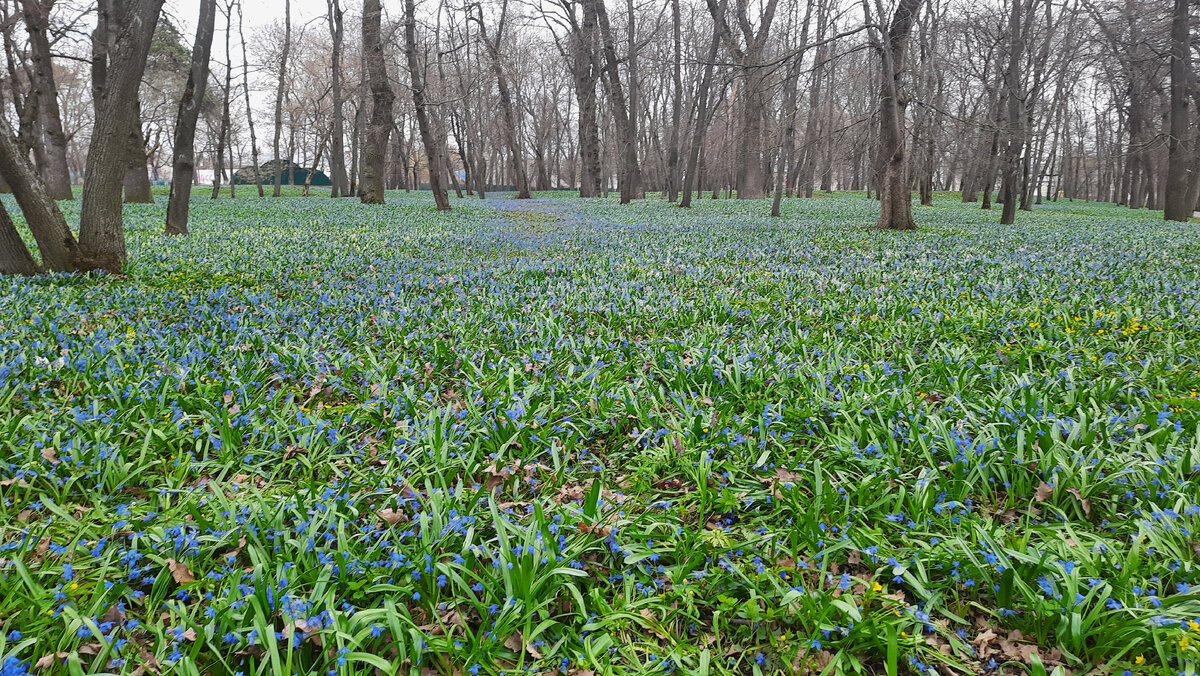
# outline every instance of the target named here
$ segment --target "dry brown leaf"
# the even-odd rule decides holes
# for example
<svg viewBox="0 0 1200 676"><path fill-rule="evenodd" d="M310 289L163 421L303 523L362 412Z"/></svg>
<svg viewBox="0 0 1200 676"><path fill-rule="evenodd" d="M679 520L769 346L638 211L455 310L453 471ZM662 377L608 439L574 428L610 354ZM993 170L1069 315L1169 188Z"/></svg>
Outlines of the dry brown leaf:
<svg viewBox="0 0 1200 676"><path fill-rule="evenodd" d="M246 537L244 534L239 537L238 546L226 552L221 557L227 559L235 559L245 547L247 543Z"/></svg>
<svg viewBox="0 0 1200 676"><path fill-rule="evenodd" d="M81 645L76 651L81 655L97 655L103 649L103 645L98 642Z"/></svg>
<svg viewBox="0 0 1200 676"><path fill-rule="evenodd" d="M294 445L287 446L281 460L285 462L295 457L302 455L307 455L308 451L302 447Z"/></svg>
<svg viewBox="0 0 1200 676"><path fill-rule="evenodd" d="M542 659L541 653L530 644L526 643L520 631L514 631L505 641L504 646L516 652L520 653L522 649L534 659Z"/></svg>
<svg viewBox="0 0 1200 676"><path fill-rule="evenodd" d="M46 447L41 449L40 454L43 459L53 464L57 464L61 461L56 457L56 449L53 447Z"/></svg>
<svg viewBox="0 0 1200 676"><path fill-rule="evenodd" d="M59 652L47 654L37 660L33 666L35 670L49 669L59 664L69 656L69 653L60 651Z"/></svg>
<svg viewBox="0 0 1200 676"><path fill-rule="evenodd" d="M1076 488L1068 488L1067 492L1073 495L1080 504L1086 517L1090 519L1092 511L1092 502L1090 498L1084 498L1080 490Z"/></svg>
<svg viewBox="0 0 1200 676"><path fill-rule="evenodd" d="M121 610L119 606L114 604L110 606L101 618L101 623L110 622L115 624L119 624L124 622L126 618L126 614Z"/></svg>
<svg viewBox="0 0 1200 676"><path fill-rule="evenodd" d="M484 471L484 483L486 490L491 491L497 487L503 485L512 475L512 471L508 468L498 468L494 461Z"/></svg>
<svg viewBox="0 0 1200 676"><path fill-rule="evenodd" d="M376 512L377 516L389 525L396 525L396 524L409 521L409 517L405 513L389 508L385 508Z"/></svg>
<svg viewBox="0 0 1200 676"><path fill-rule="evenodd" d="M532 504L532 503L521 501L509 501L497 504L497 509L501 511L528 506Z"/></svg>
<svg viewBox="0 0 1200 676"><path fill-rule="evenodd" d="M847 561L848 565L856 565L862 562L862 553L857 550L851 550L848 556Z"/></svg>
<svg viewBox="0 0 1200 676"><path fill-rule="evenodd" d="M1050 498L1053 493L1053 487L1049 484L1043 481L1037 488L1035 494L1035 500L1039 502L1043 502Z"/></svg>
<svg viewBox="0 0 1200 676"><path fill-rule="evenodd" d="M166 559L165 562L168 566L173 578L177 584L187 584L195 581L194 574L188 566L173 559Z"/></svg>

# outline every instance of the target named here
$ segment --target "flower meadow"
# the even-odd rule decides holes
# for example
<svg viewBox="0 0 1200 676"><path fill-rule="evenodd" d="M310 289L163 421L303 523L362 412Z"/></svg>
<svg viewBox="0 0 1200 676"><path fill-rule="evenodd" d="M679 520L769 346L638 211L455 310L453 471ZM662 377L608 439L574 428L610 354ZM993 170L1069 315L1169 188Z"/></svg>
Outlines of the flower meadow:
<svg viewBox="0 0 1200 676"><path fill-rule="evenodd" d="M1159 221L1159 214L1080 202L1043 204L1011 226L948 196L915 212L921 232L872 232L876 203L855 195L786 201L784 219L768 219L766 203L702 199L691 212L652 199L625 206L546 193L531 201L457 199L453 213L434 213L428 195L393 193L385 207L319 198L193 200L190 237L161 237L164 203L126 207L131 263L126 275L0 278L0 674L607 674L1195 673L1200 633L1200 227Z"/></svg>

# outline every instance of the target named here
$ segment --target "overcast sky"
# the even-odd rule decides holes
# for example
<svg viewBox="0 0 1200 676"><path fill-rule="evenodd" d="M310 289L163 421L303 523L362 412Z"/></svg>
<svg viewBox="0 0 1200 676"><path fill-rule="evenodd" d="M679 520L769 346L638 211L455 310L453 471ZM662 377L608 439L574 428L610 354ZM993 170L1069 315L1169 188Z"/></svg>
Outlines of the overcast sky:
<svg viewBox="0 0 1200 676"><path fill-rule="evenodd" d="M282 18L284 11L284 0L242 0L243 12L248 43L256 27L265 25ZM166 10L184 33L190 46L193 37L199 9L199 0L166 0ZM292 0L291 5L293 24L300 24L324 15L327 7L326 0ZM218 0L217 34L223 32L223 18L221 14L222 0ZM222 41L214 37L214 53L222 49ZM343 0L342 5L345 10L349 2Z"/></svg>

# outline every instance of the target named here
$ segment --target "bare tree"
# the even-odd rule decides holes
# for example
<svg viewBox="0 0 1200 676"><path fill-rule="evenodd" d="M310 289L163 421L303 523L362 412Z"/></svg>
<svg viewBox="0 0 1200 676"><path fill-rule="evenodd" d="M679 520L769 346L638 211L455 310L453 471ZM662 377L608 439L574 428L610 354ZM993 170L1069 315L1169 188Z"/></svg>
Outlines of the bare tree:
<svg viewBox="0 0 1200 676"><path fill-rule="evenodd" d="M506 24L508 7L508 0L501 0L500 13L496 26L496 32L493 39L489 39L484 19L482 5L476 5L477 14L474 18L478 22L480 39L484 44L489 54L492 71L497 83L500 108L505 127L503 135L507 145L518 199L530 199L529 185L524 160L525 155L521 143L521 133L507 78L504 71L500 49Z"/></svg>
<svg viewBox="0 0 1200 676"><path fill-rule="evenodd" d="M878 29L871 29L872 42L881 59L879 109L880 119L877 155L882 165L882 177L879 185L880 215L875 227L879 229L914 230L918 227L912 217L912 199L908 173L908 159L906 149L905 112L907 101L902 95L902 78L909 37L921 0L899 0L884 34L886 42L881 41ZM876 0L877 13L881 17L885 14L880 0ZM870 24L870 8L863 0L864 12Z"/></svg>
<svg viewBox="0 0 1200 676"><path fill-rule="evenodd" d="M709 114L708 108L714 67L722 37L721 31L714 25L709 49L704 62L703 75L696 96L698 111L692 126L692 138L688 150L688 157L681 197L680 207L691 208L693 187L698 192L703 189L698 176L702 169L699 161ZM723 16L726 8L727 0L720 0L713 11L714 16Z"/></svg>
<svg viewBox="0 0 1200 676"><path fill-rule="evenodd" d="M39 248L43 267L50 271L72 271L80 269L82 258L78 244L49 190L28 162L25 151L20 150L6 119L0 118L0 174L11 189ZM5 211L0 227L0 274L31 274L37 271L36 267L31 268L32 258ZM119 185L116 194L116 205L120 208Z"/></svg>
<svg viewBox="0 0 1200 676"><path fill-rule="evenodd" d="M427 108L425 82L418 56L418 48L416 34L415 0L405 0L405 53L410 72L411 88L416 117L428 164L429 182L438 211L451 210L448 196L443 183L443 174L442 157L437 136ZM373 3L378 0L366 0Z"/></svg>
<svg viewBox="0 0 1200 676"><path fill-rule="evenodd" d="M232 199L235 195L235 190L233 176L234 169L232 153L232 143L230 143L231 127L231 107L233 67L232 54L230 48L234 0L226 0L222 10L225 18L225 25L224 48L226 56L220 127L218 132L213 181L212 199L218 198L225 167L225 153L227 146L230 152L229 166L230 170L230 195Z"/></svg>
<svg viewBox="0 0 1200 676"><path fill-rule="evenodd" d="M192 63L183 94L179 104L173 148L174 160L166 218L165 235L186 235L188 231L188 219L191 188L195 174L194 143L196 128L208 81L211 47L215 26L216 0L201 0L197 28L192 53Z"/></svg>
<svg viewBox="0 0 1200 676"><path fill-rule="evenodd" d="M1172 24L1170 67L1170 135L1164 211L1165 220L1188 221L1195 206L1189 203L1189 183L1194 180L1191 175L1191 162L1187 152L1193 143L1190 128L1190 117L1187 93L1190 80L1190 40L1188 0L1175 0Z"/></svg>
<svg viewBox="0 0 1200 676"><path fill-rule="evenodd" d="M276 162L280 161L281 140L283 125L283 108L286 89L288 61L291 44L291 5L290 0L285 0L284 36L279 64L278 81L275 102L273 151ZM277 170L274 174L273 196L278 198L281 194L281 188L282 170ZM289 157L288 169L290 172L290 155Z"/></svg>
<svg viewBox="0 0 1200 676"><path fill-rule="evenodd" d="M364 58L371 96L371 113L363 154L360 199L363 204L383 204L385 200L384 191L385 161L390 133L394 124L393 117L394 94L388 78L381 35L381 0L363 0L362 37Z"/></svg>
<svg viewBox="0 0 1200 676"><path fill-rule="evenodd" d="M331 82L333 101L332 119L333 125L330 147L330 159L331 197L350 196L350 192L345 161L344 139L345 135L343 109L342 63L344 35L343 20L343 11L338 0L327 0L329 25L332 42L331 61Z"/></svg>
<svg viewBox="0 0 1200 676"><path fill-rule="evenodd" d="M243 89L245 100L246 117L249 134L253 175L259 197L264 197L264 190L260 167L260 160L251 102L249 74L249 63L245 38L242 5L241 0L237 0L239 39L241 46L243 61Z"/></svg>
<svg viewBox="0 0 1200 676"><path fill-rule="evenodd" d="M30 78L34 91L30 94L36 97L38 118L45 140L40 173L53 199L72 199L70 171L67 162L67 139L63 129L62 119L58 103L58 91L55 81L50 41L47 35L50 14L55 0L22 0L22 4L32 60Z"/></svg>

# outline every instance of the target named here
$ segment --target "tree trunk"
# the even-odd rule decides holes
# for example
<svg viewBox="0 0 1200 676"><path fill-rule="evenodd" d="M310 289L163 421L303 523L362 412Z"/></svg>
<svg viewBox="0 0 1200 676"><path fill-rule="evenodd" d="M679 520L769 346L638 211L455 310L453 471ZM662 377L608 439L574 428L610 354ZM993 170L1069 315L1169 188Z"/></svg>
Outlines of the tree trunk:
<svg viewBox="0 0 1200 676"><path fill-rule="evenodd" d="M291 43L290 0L285 0L285 24L284 41L280 61L278 82L275 101L274 122L273 158L277 165L281 165L280 161L281 140L283 125L283 105L286 88L286 76ZM278 166L274 174L273 197L279 197L281 193L282 172ZM290 174L290 161L287 165Z"/></svg>
<svg viewBox="0 0 1200 676"><path fill-rule="evenodd" d="M36 97L38 118L45 141L43 152L44 161L39 167L42 178L53 199L73 199L70 173L67 161L67 137L64 132L58 100L58 92L53 70L51 47L47 34L50 13L54 0L41 3L36 0L22 0L32 66L30 76L32 91L29 96Z"/></svg>
<svg viewBox="0 0 1200 676"><path fill-rule="evenodd" d="M906 102L900 98L901 77L909 35L921 0L899 0L888 28L886 45L877 44L882 63L879 109L880 117L878 155L883 165L882 179L879 186L880 215L876 224L876 229L913 230L917 228L912 216L911 193L908 175L904 123Z"/></svg>
<svg viewBox="0 0 1200 676"><path fill-rule="evenodd" d="M1008 64L1005 73L1005 85L1007 92L1007 143L1006 147L1002 191L1004 198L1000 224L1012 224L1015 220L1015 214L1018 206L1017 185L1021 169L1020 158L1024 140L1021 110L1020 75L1019 71L1024 49L1024 35L1021 24L1022 18L1021 0L1009 0L1011 4L1009 27L1010 35Z"/></svg>
<svg viewBox="0 0 1200 676"><path fill-rule="evenodd" d="M180 101L176 121L174 141L172 148L174 156L164 235L186 235L188 231L189 204L192 185L195 176L194 145L196 128L208 81L211 46L215 26L216 0L200 0L198 23L192 51L191 67ZM223 148L219 147L218 154L223 154Z"/></svg>
<svg viewBox="0 0 1200 676"><path fill-rule="evenodd" d="M332 185L331 197L350 196L349 186L345 161L344 139L345 133L344 125L341 62L343 50L343 11L340 7L339 0L328 0L328 17L332 42L331 66L332 64L331 86L333 101L332 117L333 127L330 148L330 176Z"/></svg>
<svg viewBox="0 0 1200 676"><path fill-rule="evenodd" d="M1191 216L1196 204L1188 202L1189 187L1191 182L1188 150L1192 143L1189 127L1190 117L1187 101L1187 94L1190 46L1188 0L1175 0L1171 37L1170 88L1170 131L1164 212L1164 219L1186 222Z"/></svg>
<svg viewBox="0 0 1200 676"><path fill-rule="evenodd" d="M621 205L630 203L637 193L639 178L639 172L636 151L636 113L631 106L627 107L625 92L618 73L615 46L605 6L603 0L585 0L586 3L591 4L599 26L603 56L603 71L606 76L610 105L619 141L620 168L618 173Z"/></svg>
<svg viewBox="0 0 1200 676"><path fill-rule="evenodd" d="M0 275L20 275L27 276L36 274L38 270L37 266L4 206L0 202Z"/></svg>
<svg viewBox="0 0 1200 676"><path fill-rule="evenodd" d="M6 120L0 117L0 174L9 185L19 205L38 246L44 268L51 271L73 271L79 268L81 255L76 240L57 205L17 144ZM20 269L23 264L15 248L10 245L8 256L9 268ZM116 207L120 208L120 196L118 191Z"/></svg>
<svg viewBox="0 0 1200 676"><path fill-rule="evenodd" d="M425 96L425 89L417 51L415 5L414 0L405 0L405 45L406 57L409 68L413 100L419 130L425 150L428 166L430 188L438 211L449 211L451 207L442 179L441 155L431 119L428 112ZM377 4L379 0L366 0Z"/></svg>
<svg viewBox="0 0 1200 676"><path fill-rule="evenodd" d="M668 201L673 203L677 200L681 182L679 168L682 114L683 95L682 74L682 50L680 0L671 0L672 20L672 94L671 127L667 164L667 183Z"/></svg>
<svg viewBox="0 0 1200 676"><path fill-rule="evenodd" d="M306 176L303 185L302 196L306 197L310 196L310 190L314 174L318 171L321 159L331 133L328 133L322 137L318 145L311 167Z"/></svg>
<svg viewBox="0 0 1200 676"><path fill-rule="evenodd" d="M125 133L125 167L123 175L124 203L154 203L153 195L149 180L147 165L146 139L143 135L140 100L135 95L131 114L124 119Z"/></svg>
<svg viewBox="0 0 1200 676"><path fill-rule="evenodd" d="M385 161L393 119L394 94L388 79L381 36L381 0L363 0L362 43L371 99L371 112L363 154L360 199L363 204L385 204L384 185Z"/></svg>
<svg viewBox="0 0 1200 676"><path fill-rule="evenodd" d="M136 120L136 95L140 85L154 31L164 0L130 0L128 7L110 16L118 27L114 49L104 54L106 75L102 84L102 95L97 103L98 111L88 149L81 206L79 246L84 266L119 272L126 259L121 200L121 179L127 165L129 120ZM102 21L97 30L105 28ZM125 17L133 17L126 21L120 21Z"/></svg>

